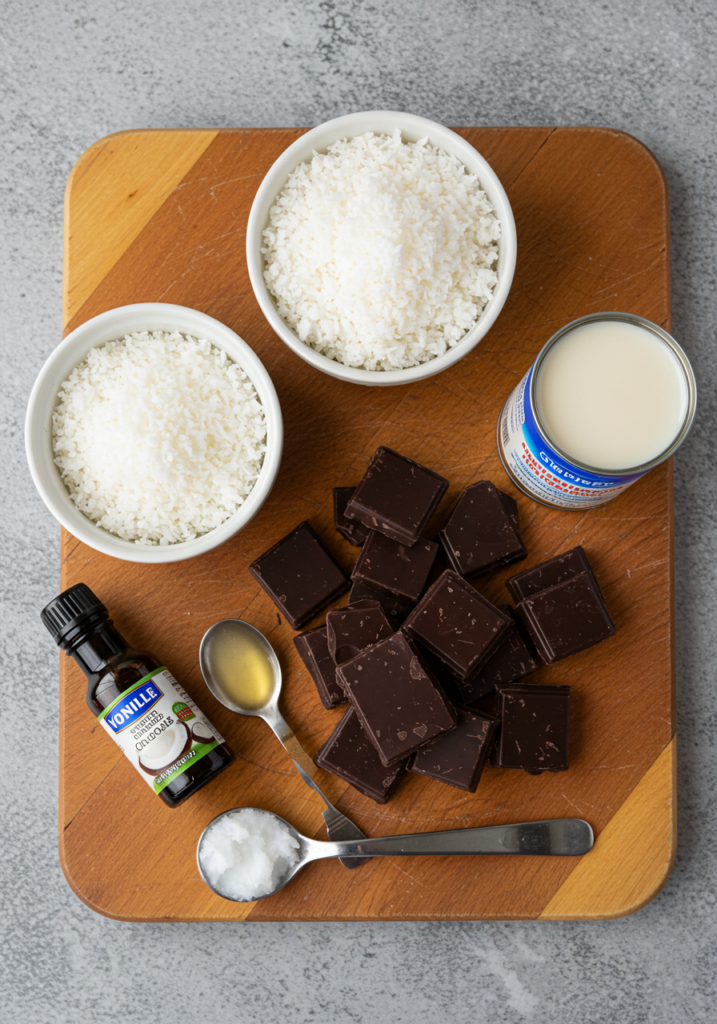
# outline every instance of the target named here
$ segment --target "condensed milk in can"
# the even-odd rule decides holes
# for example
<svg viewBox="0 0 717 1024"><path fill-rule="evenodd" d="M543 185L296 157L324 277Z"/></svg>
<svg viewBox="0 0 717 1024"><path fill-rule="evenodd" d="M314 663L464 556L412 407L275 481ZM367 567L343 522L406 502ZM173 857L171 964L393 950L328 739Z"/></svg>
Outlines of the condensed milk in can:
<svg viewBox="0 0 717 1024"><path fill-rule="evenodd" d="M497 443L502 462L513 483L529 497L553 508L581 510L605 504L675 452L686 436L695 415L696 389L693 371L683 350L662 327L632 314L609 312L585 316L566 325L547 342L535 361L505 403L498 421Z"/></svg>

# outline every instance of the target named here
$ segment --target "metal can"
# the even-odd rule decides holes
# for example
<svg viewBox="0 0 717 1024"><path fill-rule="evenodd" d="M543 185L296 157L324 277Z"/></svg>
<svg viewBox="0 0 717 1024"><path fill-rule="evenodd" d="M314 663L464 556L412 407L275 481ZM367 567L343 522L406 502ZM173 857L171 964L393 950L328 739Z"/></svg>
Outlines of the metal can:
<svg viewBox="0 0 717 1024"><path fill-rule="evenodd" d="M693 372L686 355L676 341L660 326L636 315L616 312L607 312L583 317L569 323L550 338L531 367L505 403L498 420L497 439L498 450L505 469L515 486L530 498L550 507L562 509L583 510L604 504L616 497L651 469L665 460L675 452L685 438L693 422L696 404L696 386ZM618 321L646 329L654 334L670 348L684 372L687 390L686 412L681 427L669 446L649 462L624 470L599 469L579 462L562 451L550 437L536 399L538 381L548 353L569 332L583 325L602 321Z"/></svg>

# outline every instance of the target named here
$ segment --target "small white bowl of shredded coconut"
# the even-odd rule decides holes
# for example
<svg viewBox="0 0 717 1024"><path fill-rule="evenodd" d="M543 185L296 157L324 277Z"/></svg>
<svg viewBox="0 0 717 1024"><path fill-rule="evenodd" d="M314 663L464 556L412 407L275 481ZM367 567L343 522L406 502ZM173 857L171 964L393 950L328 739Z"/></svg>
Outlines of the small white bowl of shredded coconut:
<svg viewBox="0 0 717 1024"><path fill-rule="evenodd" d="M254 295L273 330L298 356L329 375L352 382L373 385L410 383L439 373L471 351L492 327L508 296L515 267L517 244L514 218L505 190L487 161L461 136L438 123L411 114L377 111L342 116L310 131L293 143L270 168L255 197L247 228L247 262Z"/></svg>
<svg viewBox="0 0 717 1024"><path fill-rule="evenodd" d="M143 303L110 310L77 327L55 350L41 370L30 397L26 419L26 450L32 477L47 507L76 538L106 554L133 562L162 563L187 559L216 547L245 527L261 507L273 486L281 460L283 433L281 410L271 379L255 353L235 332L206 314L185 307L159 303Z"/></svg>

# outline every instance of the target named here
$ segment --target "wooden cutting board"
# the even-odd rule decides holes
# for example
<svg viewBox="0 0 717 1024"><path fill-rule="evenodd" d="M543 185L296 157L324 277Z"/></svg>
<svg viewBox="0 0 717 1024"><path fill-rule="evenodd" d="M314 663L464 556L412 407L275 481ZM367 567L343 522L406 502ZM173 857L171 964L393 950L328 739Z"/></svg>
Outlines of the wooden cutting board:
<svg viewBox="0 0 717 1024"><path fill-rule="evenodd" d="M258 352L276 386L285 419L286 441L280 476L262 512L234 540L199 558L166 566L139 566L102 556L62 531L62 587L84 581L103 599L125 637L162 658L223 733L238 756L235 765L184 805L171 811L151 793L87 711L84 676L69 658L60 658L60 855L65 875L80 899L102 914L126 920L239 920L552 919L613 917L637 909L654 896L668 877L675 849L672 466L665 463L607 506L584 513L548 510L513 491L495 452L495 426L502 403L553 331L577 316L615 309L643 315L669 329L669 237L666 187L660 167L639 141L618 132L593 128L457 129L491 162L508 191L518 225L518 262L512 291L497 324L477 348L456 365L424 383L394 388L362 388L319 374L290 352L268 327L251 292L245 265L245 227L253 196L268 167L303 130L145 131L115 134L94 144L79 160L68 182L65 217L65 332L109 308L132 302L163 301L195 307L231 326ZM579 543L587 550L617 627L615 638L531 676L534 681L573 686L570 771L537 777L487 768L475 795L411 774L388 804L380 807L328 773L321 776L329 796L371 836L568 816L586 817L598 835L594 850L583 858L413 858L374 860L351 872L335 861L312 865L281 893L253 904L233 904L212 895L199 878L194 853L200 831L220 811L239 805L261 806L285 816L309 836L324 837L320 801L301 781L265 723L231 715L207 693L197 664L202 633L220 617L244 617L267 634L285 671L283 711L312 756L344 712L324 710L292 644L293 632L246 570L249 563L306 517L349 571L357 554L332 527L331 487L357 483L378 443L391 446L448 477L452 485L433 527L468 483L487 477L517 498L530 566ZM506 569L483 588L490 598L505 600Z"/></svg>

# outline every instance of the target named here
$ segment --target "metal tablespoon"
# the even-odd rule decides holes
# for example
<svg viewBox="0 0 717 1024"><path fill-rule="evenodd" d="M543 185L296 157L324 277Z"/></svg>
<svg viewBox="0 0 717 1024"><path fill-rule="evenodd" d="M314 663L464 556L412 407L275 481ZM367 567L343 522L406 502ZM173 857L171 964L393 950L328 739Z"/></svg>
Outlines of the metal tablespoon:
<svg viewBox="0 0 717 1024"><path fill-rule="evenodd" d="M303 781L319 795L327 807L323 814L329 838L336 841L365 839L365 834L329 801L316 782L317 769L277 707L282 685L282 671L274 649L261 632L244 620L226 619L213 624L201 640L199 657L202 676L211 693L228 709L238 714L263 718L271 728L290 756ZM341 858L342 864L349 868L360 866L364 860Z"/></svg>
<svg viewBox="0 0 717 1024"><path fill-rule="evenodd" d="M380 856L460 855L582 856L592 848L594 840L592 827L583 819L556 819L533 822L422 833L342 842L317 841L302 835L281 817L265 810L252 809L283 824L299 845L297 862L287 870L273 889L256 898L265 898L280 890L305 866L312 861L336 857L369 858ZM254 900L239 900L222 892L207 879L202 866L202 846L210 830L223 816L246 809L236 808L219 815L209 824L200 837L197 848L197 861L202 880L218 895L236 902L250 902Z"/></svg>

